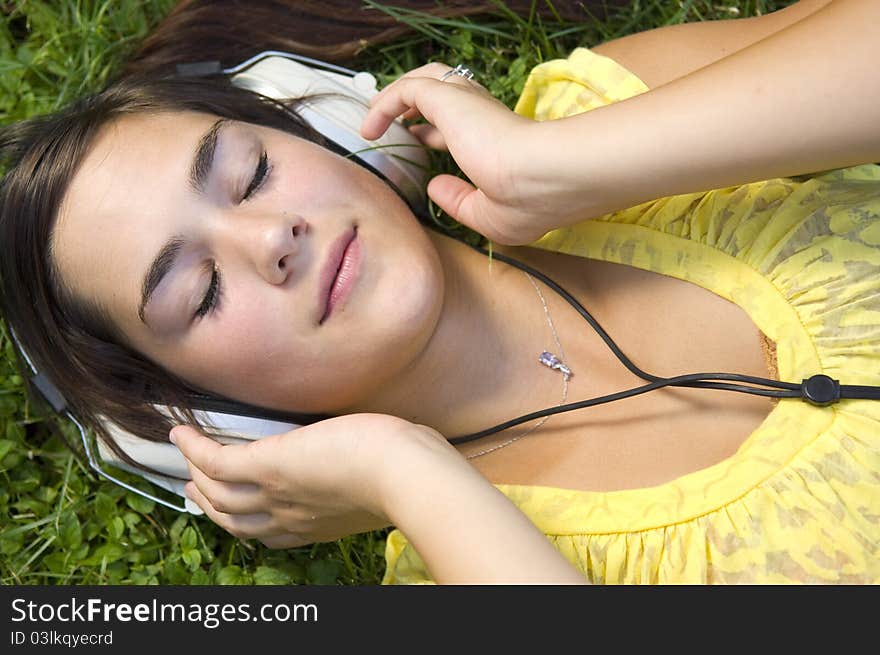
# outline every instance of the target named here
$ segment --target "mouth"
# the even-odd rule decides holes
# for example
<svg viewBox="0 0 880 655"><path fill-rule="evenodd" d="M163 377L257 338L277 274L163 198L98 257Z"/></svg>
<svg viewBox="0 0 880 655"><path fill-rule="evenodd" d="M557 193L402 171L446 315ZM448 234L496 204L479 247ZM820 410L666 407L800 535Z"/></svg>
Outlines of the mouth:
<svg viewBox="0 0 880 655"><path fill-rule="evenodd" d="M318 306L323 308L322 315L317 324L322 325L332 314L335 308L339 306L345 301L355 282L359 272L360 260L360 244L357 238L357 225L350 230L344 233L331 245L327 259L322 270L320 278Z"/></svg>

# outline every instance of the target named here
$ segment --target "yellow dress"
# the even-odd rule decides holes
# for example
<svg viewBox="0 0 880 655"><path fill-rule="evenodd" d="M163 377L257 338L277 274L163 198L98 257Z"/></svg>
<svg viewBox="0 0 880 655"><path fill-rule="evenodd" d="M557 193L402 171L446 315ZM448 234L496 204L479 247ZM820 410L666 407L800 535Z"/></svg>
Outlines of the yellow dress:
<svg viewBox="0 0 880 655"><path fill-rule="evenodd" d="M497 485L547 536L560 552L593 583L880 583L880 401L845 400L824 409L789 398L778 403L732 457L655 487L609 492L593 492L523 485ZM796 381L822 372L846 384L880 385L880 166L867 165L793 179L776 179L742 186L662 199L546 234L535 247L642 268L695 283L739 305L776 345L780 380ZM646 91L644 83L612 60L580 48L568 59L549 62L534 68L515 111L541 121L567 116ZM385 584L432 582L420 558L398 529L388 535Z"/></svg>

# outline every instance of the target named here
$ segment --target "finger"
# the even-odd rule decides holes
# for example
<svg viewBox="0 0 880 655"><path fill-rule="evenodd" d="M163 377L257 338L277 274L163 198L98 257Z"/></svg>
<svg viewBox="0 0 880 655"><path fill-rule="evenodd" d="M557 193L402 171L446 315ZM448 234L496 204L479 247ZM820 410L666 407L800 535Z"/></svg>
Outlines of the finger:
<svg viewBox="0 0 880 655"><path fill-rule="evenodd" d="M405 73L381 89L379 93L370 98L369 104L371 106L375 104L380 96L395 92L396 86L403 80L407 80L415 78L423 78L439 81L442 76L453 68L440 62L431 62ZM414 108L411 112L418 112ZM404 116L410 118L409 116Z"/></svg>
<svg viewBox="0 0 880 655"><path fill-rule="evenodd" d="M410 127L409 130L423 144L433 149L447 151L445 139L440 131L430 124L418 124Z"/></svg>
<svg viewBox="0 0 880 655"><path fill-rule="evenodd" d="M510 110L491 96L488 91L477 84L453 75L445 81L432 78L416 77L399 79L384 89L371 99L370 107L361 124L360 133L365 139L372 140L379 138L396 118L416 109L428 122L444 131L455 127L463 116L489 118L488 112L510 114ZM451 82L452 76L458 79ZM444 117L448 120L443 124Z"/></svg>
<svg viewBox="0 0 880 655"><path fill-rule="evenodd" d="M194 465L188 462L191 479L202 495L206 497L214 508L223 513L244 514L261 512L266 508L267 502L259 486L248 483L237 483L217 481L210 478Z"/></svg>
<svg viewBox="0 0 880 655"><path fill-rule="evenodd" d="M467 78L457 75L447 75L454 68L441 62L432 62L409 71L387 85L377 94L370 99L370 106L374 105L383 95L396 92L396 86L405 80L419 78L441 82L449 82L467 86L480 92L488 97L492 97L487 89L473 78Z"/></svg>
<svg viewBox="0 0 880 655"><path fill-rule="evenodd" d="M507 245L521 245L529 242L498 230L491 220L497 212L493 210L493 204L482 191L466 181L451 175L438 175L430 181L427 188L428 195L442 210L459 222L470 227L496 243Z"/></svg>
<svg viewBox="0 0 880 655"><path fill-rule="evenodd" d="M418 108L412 108L402 114L401 118L409 121L413 121L419 119L421 115Z"/></svg>
<svg viewBox="0 0 880 655"><path fill-rule="evenodd" d="M446 213L455 219L479 231L479 226L475 224L463 210L470 197L474 194L480 193L474 186L465 180L452 175L444 174L434 177L428 184L427 191L430 198Z"/></svg>
<svg viewBox="0 0 880 655"><path fill-rule="evenodd" d="M298 535L288 534L267 537L259 540L267 547L273 549L278 549L295 548L311 544L313 541L308 540Z"/></svg>
<svg viewBox="0 0 880 655"><path fill-rule="evenodd" d="M388 86L402 80L420 77L446 82L461 83L483 90L486 89L472 77L468 78L458 74L448 75L454 68L448 64L441 62L431 62L409 71L398 78Z"/></svg>
<svg viewBox="0 0 880 655"><path fill-rule="evenodd" d="M266 513L250 514L231 514L218 511L200 491L195 484L190 482L184 486L184 491L188 497L199 506L212 521L231 534L241 539L262 538L273 536L283 532L277 525L272 516Z"/></svg>
<svg viewBox="0 0 880 655"><path fill-rule="evenodd" d="M258 462L254 461L253 450L249 445L223 445L206 436L196 429L187 425L179 425L171 430L170 438L187 460L212 479L233 482L258 482L260 477Z"/></svg>
<svg viewBox="0 0 880 655"><path fill-rule="evenodd" d="M436 79L420 78L400 78L371 99L371 105L361 125L360 133L365 139L372 140L379 138L396 118L414 109L431 122L431 116L436 109L432 106L438 103L448 103L453 99L450 94L466 91L462 85L454 84L446 84Z"/></svg>
<svg viewBox="0 0 880 655"><path fill-rule="evenodd" d="M447 75L454 68L445 64L440 64L435 67L429 68L430 64L420 69L415 69L422 71L420 76L440 81L463 85L471 89L476 90L489 97L492 97L489 91L481 84L476 80L474 76L468 77L456 74ZM407 78L408 74L399 79Z"/></svg>
<svg viewBox="0 0 880 655"><path fill-rule="evenodd" d="M423 77L435 79L439 79L444 74L452 69L452 66L442 62L430 62L406 72L395 80L391 84L403 79L408 79L416 77ZM390 84L385 87L390 86Z"/></svg>

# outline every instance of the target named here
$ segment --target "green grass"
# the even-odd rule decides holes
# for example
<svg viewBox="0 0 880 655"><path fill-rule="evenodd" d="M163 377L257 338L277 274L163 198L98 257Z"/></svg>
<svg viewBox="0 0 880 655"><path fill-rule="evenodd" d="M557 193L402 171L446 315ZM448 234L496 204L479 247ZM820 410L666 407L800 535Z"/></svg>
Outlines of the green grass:
<svg viewBox="0 0 880 655"><path fill-rule="evenodd" d="M377 584L383 575L384 532L357 535L336 542L283 551L268 550L258 543L237 540L203 518L180 515L97 477L64 444L61 434L75 443L79 439L72 427L49 419L44 408L30 404L13 366L12 347L4 326L0 322L0 583L16 584ZM570 24L517 18L499 6L498 16L476 20L440 20L376 5L417 28L412 35L364 54L363 67L376 72L383 83L429 60L465 63L475 70L493 94L512 106L532 65L564 55L577 45L592 45L631 33L673 23L752 16L793 4L789 1L735 0L699 1L636 0L603 25L591 20ZM172 0L58 0L50 2L26 1L0 3L0 124L57 109L69 100L106 84L124 57L173 4ZM149 486L136 477L120 473L124 479L147 490Z"/></svg>

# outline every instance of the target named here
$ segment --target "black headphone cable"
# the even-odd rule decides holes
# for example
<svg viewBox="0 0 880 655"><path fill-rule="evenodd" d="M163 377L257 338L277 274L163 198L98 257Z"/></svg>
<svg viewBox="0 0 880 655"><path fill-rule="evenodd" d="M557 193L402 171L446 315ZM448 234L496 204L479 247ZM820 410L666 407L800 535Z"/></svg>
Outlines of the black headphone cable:
<svg viewBox="0 0 880 655"><path fill-rule="evenodd" d="M528 265L497 252L490 252L479 246L471 246L481 253L517 268L539 279L572 306L595 331L621 363L632 373L649 383L644 385L597 397L539 410L504 422L477 432L447 439L451 444L458 445L479 439L526 422L547 416L585 408L636 396L665 387L681 387L714 389L775 398L799 398L816 406L827 406L841 399L865 399L880 400L880 386L842 385L828 375L817 374L805 379L800 383L785 382L771 379L732 373L692 373L665 378L645 372L629 359L594 317L585 309L581 303L552 279Z"/></svg>

